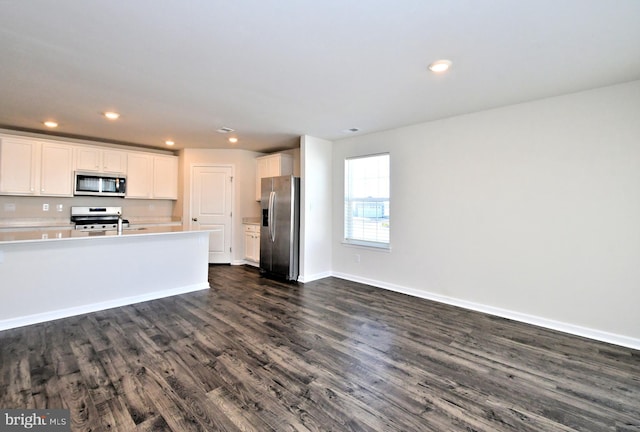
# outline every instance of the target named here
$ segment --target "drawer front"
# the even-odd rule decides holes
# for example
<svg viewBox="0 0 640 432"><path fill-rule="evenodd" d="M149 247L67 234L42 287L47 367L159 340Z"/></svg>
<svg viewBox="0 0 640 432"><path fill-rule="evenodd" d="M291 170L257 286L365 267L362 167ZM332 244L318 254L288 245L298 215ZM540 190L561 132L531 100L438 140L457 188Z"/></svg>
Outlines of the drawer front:
<svg viewBox="0 0 640 432"><path fill-rule="evenodd" d="M260 231L260 227L257 225L250 225L246 224L244 229L246 233L259 233Z"/></svg>

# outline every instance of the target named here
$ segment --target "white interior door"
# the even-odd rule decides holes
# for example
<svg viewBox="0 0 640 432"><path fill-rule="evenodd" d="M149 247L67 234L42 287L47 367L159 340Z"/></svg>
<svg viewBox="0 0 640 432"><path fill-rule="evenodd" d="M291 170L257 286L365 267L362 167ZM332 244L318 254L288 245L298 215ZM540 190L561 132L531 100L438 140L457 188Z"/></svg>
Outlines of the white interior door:
<svg viewBox="0 0 640 432"><path fill-rule="evenodd" d="M190 211L191 223L194 228L210 231L209 252L209 263L231 263L232 205L232 196L233 192L232 183L233 168L229 166L215 166L193 166L191 174L191 202Z"/></svg>

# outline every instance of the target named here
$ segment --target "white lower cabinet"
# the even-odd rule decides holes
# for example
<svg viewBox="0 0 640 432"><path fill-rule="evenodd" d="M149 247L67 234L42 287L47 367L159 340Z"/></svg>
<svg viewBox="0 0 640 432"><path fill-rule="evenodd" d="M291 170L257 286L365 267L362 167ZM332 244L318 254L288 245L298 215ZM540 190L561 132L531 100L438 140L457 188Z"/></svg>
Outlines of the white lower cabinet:
<svg viewBox="0 0 640 432"><path fill-rule="evenodd" d="M244 225L245 247L245 255L244 257L248 264L256 266L259 266L260 256L260 225L246 224Z"/></svg>

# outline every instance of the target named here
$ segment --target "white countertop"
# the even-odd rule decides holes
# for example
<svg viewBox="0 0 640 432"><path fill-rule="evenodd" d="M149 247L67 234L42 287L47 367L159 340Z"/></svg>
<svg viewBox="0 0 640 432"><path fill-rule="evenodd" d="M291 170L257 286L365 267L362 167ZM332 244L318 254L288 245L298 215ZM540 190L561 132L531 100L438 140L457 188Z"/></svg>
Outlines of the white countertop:
<svg viewBox="0 0 640 432"><path fill-rule="evenodd" d="M4 244L51 241L90 239L121 237L142 236L165 234L172 234L194 232L202 232L193 228L189 225L185 226L151 226L147 227L135 225L123 230L123 234L118 234L116 230L104 231L82 231L73 229L69 227L65 228L58 228L52 227L40 229L22 229L10 231L5 230L0 231L0 246Z"/></svg>
<svg viewBox="0 0 640 432"><path fill-rule="evenodd" d="M246 217L242 218L242 223L246 225L260 225L261 223L261 218L259 217Z"/></svg>
<svg viewBox="0 0 640 432"><path fill-rule="evenodd" d="M22 220L0 221L0 230L7 230L38 229L58 229L73 228L75 225L68 220L63 221L30 219L26 220Z"/></svg>
<svg viewBox="0 0 640 432"><path fill-rule="evenodd" d="M30 229L28 230L51 229L64 229L68 228L72 229L75 225L67 219L59 219L55 220L49 219L6 219L0 221L0 231L8 231ZM178 219L158 218L129 218L130 226L141 227L166 226L181 226L182 222Z"/></svg>

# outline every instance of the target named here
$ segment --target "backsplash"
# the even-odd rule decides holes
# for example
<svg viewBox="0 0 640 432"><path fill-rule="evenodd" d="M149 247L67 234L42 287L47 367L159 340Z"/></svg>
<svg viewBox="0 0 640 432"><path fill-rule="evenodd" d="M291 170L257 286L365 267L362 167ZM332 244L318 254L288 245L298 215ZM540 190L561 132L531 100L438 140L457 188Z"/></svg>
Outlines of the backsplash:
<svg viewBox="0 0 640 432"><path fill-rule="evenodd" d="M123 208L123 216L131 221L146 220L171 220L175 201L169 200L142 200L105 197L92 197L88 196L78 197L36 197L14 196L0 196L0 226L5 225L18 224L22 225L31 222L39 224L45 223L60 224L70 223L70 206L119 206ZM45 203L49 208L48 212L43 210Z"/></svg>

